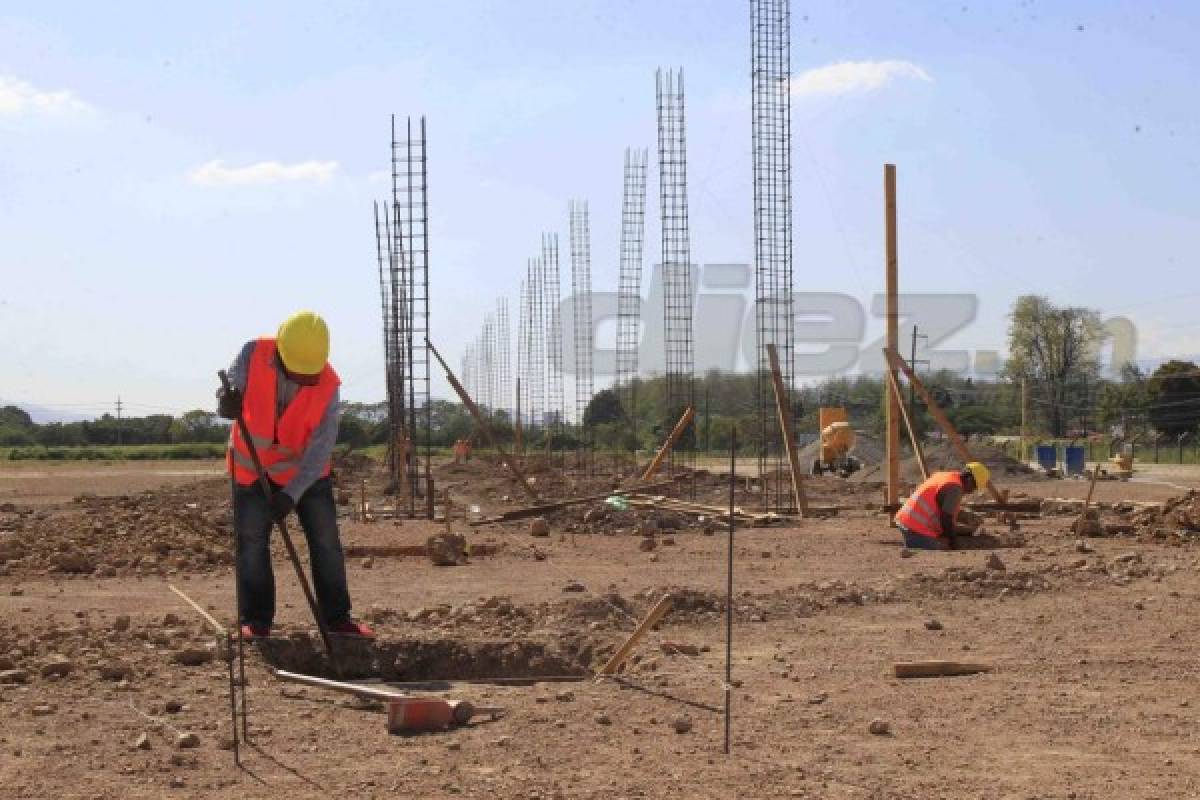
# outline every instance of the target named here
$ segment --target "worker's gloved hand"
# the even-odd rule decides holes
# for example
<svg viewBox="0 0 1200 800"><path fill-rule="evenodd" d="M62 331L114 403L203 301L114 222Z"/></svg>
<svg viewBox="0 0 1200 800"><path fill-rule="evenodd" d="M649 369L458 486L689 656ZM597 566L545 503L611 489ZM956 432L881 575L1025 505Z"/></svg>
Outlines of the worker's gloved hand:
<svg viewBox="0 0 1200 800"><path fill-rule="evenodd" d="M272 517L275 521L279 521L283 519L291 512L294 507L294 502L290 495L282 491L276 491L271 495L270 502L270 506Z"/></svg>
<svg viewBox="0 0 1200 800"><path fill-rule="evenodd" d="M222 388L217 391L216 395L218 402L218 415L223 418L231 420L235 420L241 415L243 404L242 392L235 388L227 389Z"/></svg>

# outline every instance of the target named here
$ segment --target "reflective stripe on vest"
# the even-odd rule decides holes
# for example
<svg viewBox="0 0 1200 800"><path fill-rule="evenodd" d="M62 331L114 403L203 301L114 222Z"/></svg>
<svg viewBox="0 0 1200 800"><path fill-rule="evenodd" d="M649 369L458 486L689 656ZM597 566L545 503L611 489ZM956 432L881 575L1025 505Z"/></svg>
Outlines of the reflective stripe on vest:
<svg viewBox="0 0 1200 800"><path fill-rule="evenodd" d="M914 491L901 507L895 516L896 523L913 533L933 537L943 536L940 512L938 506L937 495L944 488L951 485L962 487L962 478L958 472L939 472L933 474ZM957 508L954 514L957 518Z"/></svg>
<svg viewBox="0 0 1200 800"><path fill-rule="evenodd" d="M340 382L336 372L327 364L315 385L300 387L281 415L276 414L279 370L276 364L276 348L274 338L263 338L256 341L248 364L246 386L243 395L243 417L249 431L249 437L269 478L278 485L285 485L295 477L302 456L314 431L320 424ZM232 428L227 456L227 468L239 485L251 485L258 478L249 449L243 441L239 427L235 424ZM329 475L331 465L327 461L321 476Z"/></svg>

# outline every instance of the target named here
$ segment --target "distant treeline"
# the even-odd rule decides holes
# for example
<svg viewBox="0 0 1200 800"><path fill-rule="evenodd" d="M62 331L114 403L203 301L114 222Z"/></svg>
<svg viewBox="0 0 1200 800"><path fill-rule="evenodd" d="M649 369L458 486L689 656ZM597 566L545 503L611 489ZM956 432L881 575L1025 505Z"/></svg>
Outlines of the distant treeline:
<svg viewBox="0 0 1200 800"><path fill-rule="evenodd" d="M1189 440L1200 424L1200 367L1190 362L1170 361L1147 376L1135 368L1124 369L1119 380L1102 379L1093 371L1077 381L1067 381L1051 395L1040 381L1028 380L1026 410L1029 435L1075 438L1097 432L1114 432L1128 441ZM108 413L96 420L36 424L20 407L0 407L0 446L57 448L90 446L220 444L228 438L228 423L209 411L196 410L177 416L162 414L118 420ZM587 432L573 422L556 426L554 414L523 422L526 446L545 447L549 435L557 436L554 447L573 448L588 440L601 449L655 448L671 429L682 408L666 408L664 377L635 380L633 405L629 386L595 393L586 410ZM768 410L767 433L774 438L774 401L769 382L754 374L712 371L694 380L696 423L681 446L727 452L733 427L746 451L755 452L763 435L757 412L760 400ZM1021 382L1013 377L993 381L973 380L946 371L922 375L923 383L963 434L1017 434L1021 424ZM833 378L816 385L796 388L791 401L798 437L816 435L819 407L844 406L855 429L876 434L883 432L884 384L878 375ZM385 404L346 404L343 408L338 443L355 449L387 443L389 433ZM432 446L443 449L475 432L475 424L461 403L434 399L429 409ZM494 437L505 444L513 441L516 432L508 409L484 409ZM920 430L932 430L933 422L919 400L913 404L913 419ZM422 422L426 408L417 412Z"/></svg>

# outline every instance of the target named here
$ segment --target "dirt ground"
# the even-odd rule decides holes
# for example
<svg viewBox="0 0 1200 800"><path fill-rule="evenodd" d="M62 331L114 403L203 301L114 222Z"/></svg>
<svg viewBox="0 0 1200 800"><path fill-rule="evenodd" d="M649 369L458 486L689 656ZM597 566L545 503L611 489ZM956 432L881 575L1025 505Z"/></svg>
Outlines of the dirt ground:
<svg viewBox="0 0 1200 800"><path fill-rule="evenodd" d="M1188 502L1165 514L1154 507L1200 484L1196 473L1172 473L1168 482L1099 482L1100 521L1116 532L1080 540L1071 530L1074 512L1021 513L1016 531L992 515L977 540L1021 545L940 553L905 551L879 511L879 486L824 478L809 482L815 504L844 506L836 516L735 531L732 754L723 754L726 526L677 515L606 511L597 503L547 516L549 536L532 537L530 521L469 526L470 506L484 516L525 504L518 488L479 460L465 466L438 465L434 475L454 502L450 528L465 535L475 555L458 567L434 567L426 558L401 555L446 525L423 520L352 521L348 505L341 525L355 610L380 632L377 644L338 643L347 674L362 681L425 682L413 690L504 707L507 713L440 734L389 736L381 709L335 693L279 682L267 666L330 674L290 567L276 554L279 614L273 640L247 651L251 744L236 769L230 751L226 668L201 618L166 588L173 582L226 623L233 618L232 569L219 553L229 546L227 488L220 477L163 475L152 466L56 467L42 477L0 477L0 797L473 797L1154 798L1200 796L1195 606L1200 593L1200 545ZM670 592L675 608L636 649L621 682L586 678L616 649L651 605ZM954 678L896 680L892 664L917 658L987 662L993 671ZM546 495L605 490L612 476L574 474L560 467L533 472ZM1032 481L1001 485L1028 497L1081 498L1086 481ZM364 478L373 509L388 506L381 472L361 463L342 480L356 491ZM714 504L724 491L716 476L700 485L697 495ZM752 511L755 491L741 485L737 502Z"/></svg>

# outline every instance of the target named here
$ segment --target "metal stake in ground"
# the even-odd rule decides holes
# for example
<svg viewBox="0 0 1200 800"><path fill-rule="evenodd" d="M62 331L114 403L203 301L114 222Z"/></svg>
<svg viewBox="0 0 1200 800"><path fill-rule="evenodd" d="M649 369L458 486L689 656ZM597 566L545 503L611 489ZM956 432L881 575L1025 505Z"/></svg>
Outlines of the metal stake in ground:
<svg viewBox="0 0 1200 800"><path fill-rule="evenodd" d="M727 756L730 752L731 712L731 671L733 604L733 547L735 524L736 460L737 434L735 426L731 431L730 458L729 503L727 550L726 612L726 662L724 694L724 752Z"/></svg>
<svg viewBox="0 0 1200 800"><path fill-rule="evenodd" d="M339 663L335 655L330 635L320 615L314 594L301 565L298 554L287 529L286 520L281 518L276 523L287 553L295 571L335 673L341 675ZM272 494L272 489L243 416L239 414L236 421L255 468L260 486L269 504ZM224 389L228 392L231 388L226 372L222 369L217 373ZM240 604L238 612L240 622ZM245 688L243 684L243 697Z"/></svg>

